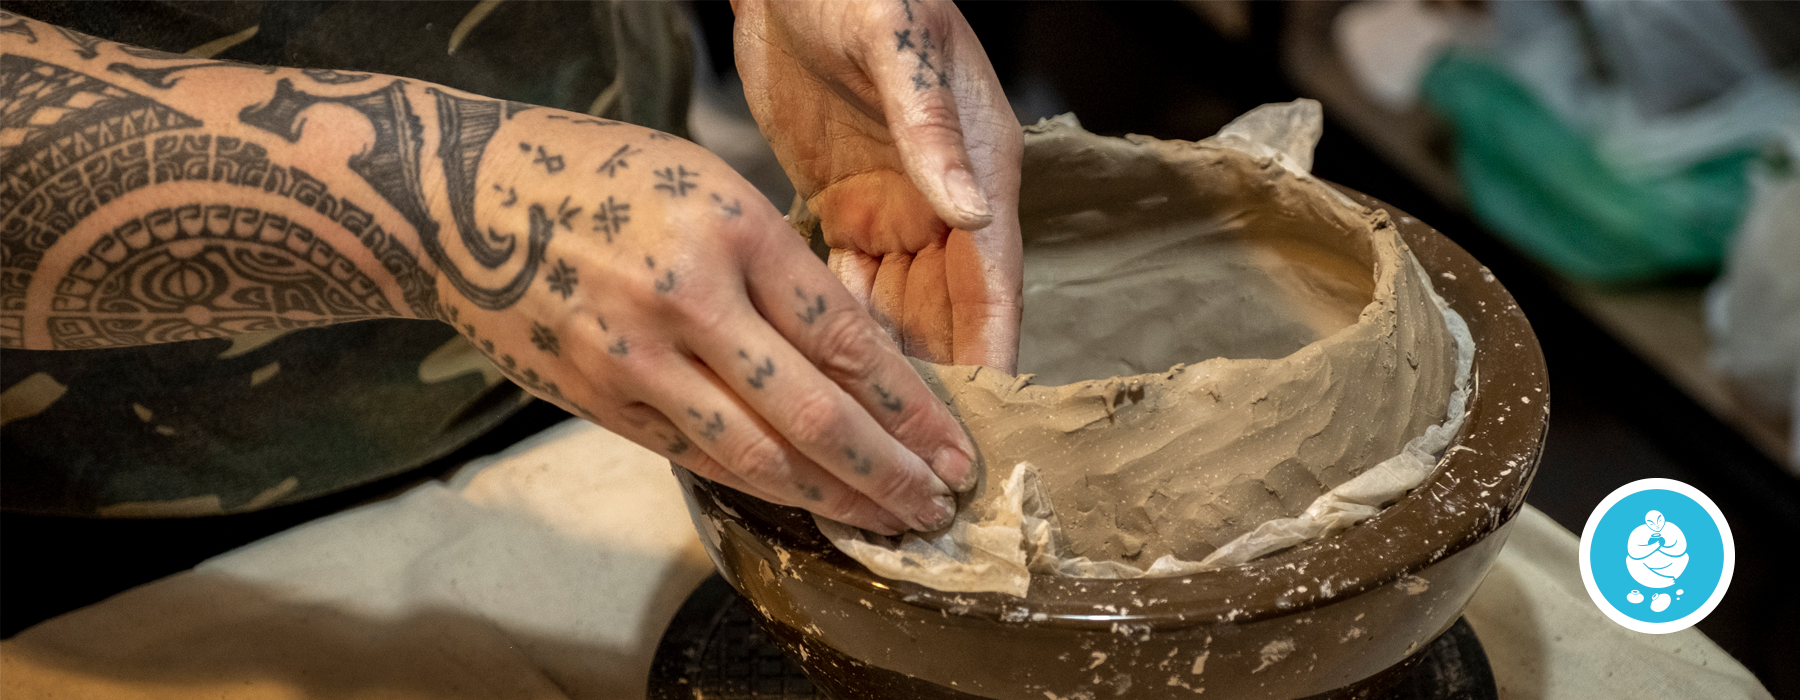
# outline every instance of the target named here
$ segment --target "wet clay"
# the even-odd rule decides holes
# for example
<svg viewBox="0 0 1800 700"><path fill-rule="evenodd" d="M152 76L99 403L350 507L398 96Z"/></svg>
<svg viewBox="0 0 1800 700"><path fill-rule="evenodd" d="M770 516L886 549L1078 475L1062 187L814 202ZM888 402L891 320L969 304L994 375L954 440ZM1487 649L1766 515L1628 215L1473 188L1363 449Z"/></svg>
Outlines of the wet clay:
<svg viewBox="0 0 1800 700"><path fill-rule="evenodd" d="M1214 144L1095 136L1066 121L1028 129L1021 219L1026 236L1025 307L1020 365L1028 374L1016 377L980 368L917 364L927 381L962 419L985 461L985 484L965 499L959 521L981 524L1007 508L1006 480L1016 464L1028 463L1036 473L1026 509L1046 510L1057 555L1147 568L1164 554L1195 562L1265 521L1297 515L1322 494L1396 454L1429 427L1444 420L1456 366L1454 342L1428 284L1385 213L1349 202L1323 183L1276 161Z"/></svg>

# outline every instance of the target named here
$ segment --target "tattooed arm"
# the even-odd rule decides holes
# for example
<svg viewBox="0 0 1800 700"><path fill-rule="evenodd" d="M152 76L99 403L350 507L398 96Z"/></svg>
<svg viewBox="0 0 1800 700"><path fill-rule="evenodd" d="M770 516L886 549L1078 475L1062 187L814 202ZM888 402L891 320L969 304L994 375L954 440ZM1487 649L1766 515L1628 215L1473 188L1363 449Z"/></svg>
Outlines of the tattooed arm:
<svg viewBox="0 0 1800 700"><path fill-rule="evenodd" d="M856 0L806 3L736 0L736 57L753 113L809 207L820 217L833 268L848 288L901 343L906 353L940 362L988 366L1013 372L1017 351L1022 265L1017 208L1022 140L1020 127L975 36L952 2L933 0Z"/></svg>
<svg viewBox="0 0 1800 700"><path fill-rule="evenodd" d="M390 76L282 69L197 59L127 47L0 12L8 36L0 64L0 345L9 348L94 348L194 339L384 317L432 318L451 323L518 384L702 474L755 495L876 530L930 529L951 517L950 485L972 486L972 446L883 332L805 247L766 200L711 153L675 137L624 123L490 99Z"/></svg>

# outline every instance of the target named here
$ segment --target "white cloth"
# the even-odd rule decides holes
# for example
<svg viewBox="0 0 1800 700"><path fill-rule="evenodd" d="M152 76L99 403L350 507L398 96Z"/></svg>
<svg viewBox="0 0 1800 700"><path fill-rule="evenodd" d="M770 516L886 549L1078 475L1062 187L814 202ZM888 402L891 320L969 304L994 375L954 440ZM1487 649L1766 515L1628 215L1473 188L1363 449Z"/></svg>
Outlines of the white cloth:
<svg viewBox="0 0 1800 700"><path fill-rule="evenodd" d="M314 521L209 560L192 569L32 627L0 646L0 697L213 698L642 698L655 645L683 599L712 571L666 460L592 424L572 419L506 451L464 466L448 483L428 482L394 498Z"/></svg>
<svg viewBox="0 0 1800 700"><path fill-rule="evenodd" d="M0 698L33 698L396 698L612 700L643 697L651 656L666 625L687 594L711 571L665 460L598 427L573 419L494 457L472 462L447 483L424 484L400 496L315 521L206 561L192 571L172 576L35 626L0 644ZM1577 572L1575 537L1529 506L1466 614L1488 652L1503 699L1769 698L1752 675L1696 630L1661 636L1632 633L1609 622L1588 602Z"/></svg>

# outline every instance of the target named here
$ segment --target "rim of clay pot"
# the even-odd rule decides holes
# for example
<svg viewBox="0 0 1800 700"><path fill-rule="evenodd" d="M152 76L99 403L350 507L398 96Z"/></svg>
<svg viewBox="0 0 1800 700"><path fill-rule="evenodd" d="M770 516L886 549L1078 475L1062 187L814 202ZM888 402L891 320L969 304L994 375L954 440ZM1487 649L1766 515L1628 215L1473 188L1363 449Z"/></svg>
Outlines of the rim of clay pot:
<svg viewBox="0 0 1800 700"><path fill-rule="evenodd" d="M746 516L740 521L753 534L788 551L800 577L957 616L1071 628L1155 630L1216 623L1242 623L1292 614L1347 599L1417 572L1480 541L1511 520L1521 506L1541 453L1548 422L1549 388L1544 358L1529 323L1509 293L1474 257L1428 225L1379 200L1333 184L1361 205L1386 210L1444 301L1465 318L1475 342L1470 409L1464 425L1439 466L1424 483L1375 516L1344 531L1283 550L1239 566L1182 576L1127 579L1086 579L1034 574L1026 599L998 593L946 592L877 576L839 551L817 531L810 515L798 509L772 505L717 486L709 488L714 497Z"/></svg>

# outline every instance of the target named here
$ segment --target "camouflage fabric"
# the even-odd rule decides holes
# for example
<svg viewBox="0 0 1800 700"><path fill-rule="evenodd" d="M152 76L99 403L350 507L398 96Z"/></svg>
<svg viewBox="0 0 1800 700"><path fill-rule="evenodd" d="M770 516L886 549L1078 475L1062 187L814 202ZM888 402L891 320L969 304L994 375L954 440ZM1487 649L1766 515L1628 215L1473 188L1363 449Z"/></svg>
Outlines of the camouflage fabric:
<svg viewBox="0 0 1800 700"><path fill-rule="evenodd" d="M0 508L45 514L138 517L188 516L247 511L329 493L425 465L490 429L530 400L449 327L436 321L380 320L292 332L116 349L69 351L6 350L0 360ZM693 60L680 5L648 2L299 2L6 2L5 10L109 39L167 51L299 68L378 72L433 82L480 94L624 120L683 135Z"/></svg>

